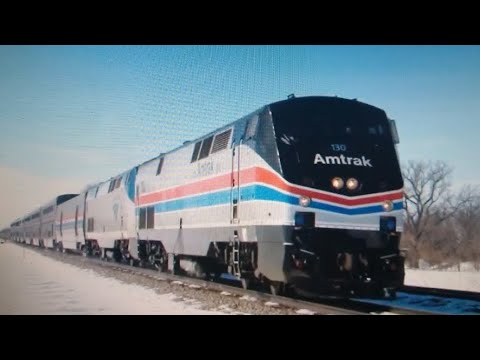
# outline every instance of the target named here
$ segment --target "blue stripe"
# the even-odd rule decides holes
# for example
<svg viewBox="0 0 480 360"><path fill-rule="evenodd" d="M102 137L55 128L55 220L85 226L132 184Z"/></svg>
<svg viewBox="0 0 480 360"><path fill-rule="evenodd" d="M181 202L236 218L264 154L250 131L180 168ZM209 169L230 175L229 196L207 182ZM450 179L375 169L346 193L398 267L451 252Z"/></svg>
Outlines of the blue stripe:
<svg viewBox="0 0 480 360"><path fill-rule="evenodd" d="M182 199L172 200L158 203L154 205L155 213L175 211L185 209L198 208L226 204L230 203L231 190L224 190L212 193L194 196ZM298 197L280 192L277 190L261 185L249 185L251 186L242 187L240 193L241 202L256 200L274 201L294 205L298 205ZM385 213L381 205L375 205L352 208L347 208L313 200L309 208L317 209L347 215L361 215L375 213ZM404 207L402 201L394 202L393 210L400 210ZM233 193L235 197L238 190L234 189ZM136 214L139 215L139 208L136 208Z"/></svg>

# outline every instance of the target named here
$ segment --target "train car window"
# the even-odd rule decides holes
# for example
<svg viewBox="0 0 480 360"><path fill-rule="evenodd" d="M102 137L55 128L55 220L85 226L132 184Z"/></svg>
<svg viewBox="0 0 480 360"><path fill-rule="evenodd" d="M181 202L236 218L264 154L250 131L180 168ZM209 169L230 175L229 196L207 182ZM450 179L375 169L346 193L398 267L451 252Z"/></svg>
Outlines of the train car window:
<svg viewBox="0 0 480 360"><path fill-rule="evenodd" d="M94 218L92 217L87 219L87 232L93 232L94 230Z"/></svg>
<svg viewBox="0 0 480 360"><path fill-rule="evenodd" d="M111 183L112 182L105 182L100 185L96 195L97 198L104 195L108 193L109 187Z"/></svg>
<svg viewBox="0 0 480 360"><path fill-rule="evenodd" d="M117 178L115 182L115 186L114 189L118 188L119 186L120 188L122 177L123 176L121 176Z"/></svg>
<svg viewBox="0 0 480 360"><path fill-rule="evenodd" d="M53 205L49 206L49 207L44 209L42 212L43 215L47 214L53 211Z"/></svg>
<svg viewBox="0 0 480 360"><path fill-rule="evenodd" d="M232 129L228 130L216 135L213 144L211 152L212 153L226 149L228 146Z"/></svg>
<svg viewBox="0 0 480 360"><path fill-rule="evenodd" d="M200 141L195 144L191 160L191 163L197 161L198 156L200 149L201 144L202 142Z"/></svg>
<svg viewBox="0 0 480 360"><path fill-rule="evenodd" d="M156 175L159 175L161 172L164 160L164 157L160 158L157 170Z"/></svg>
<svg viewBox="0 0 480 360"><path fill-rule="evenodd" d="M98 194L98 192L100 187L99 185L96 189L95 194L95 198Z"/></svg>
<svg viewBox="0 0 480 360"><path fill-rule="evenodd" d="M113 191L115 184L115 179L113 180L111 180L109 186L108 192L109 194L112 190Z"/></svg>
<svg viewBox="0 0 480 360"><path fill-rule="evenodd" d="M149 206L151 207L147 207L147 213L146 217L147 223L146 225L147 229L153 229L154 227L154 206Z"/></svg>
<svg viewBox="0 0 480 360"><path fill-rule="evenodd" d="M199 156L198 160L205 158L209 155L210 150L213 140L213 135L203 140L202 145Z"/></svg>
<svg viewBox="0 0 480 360"><path fill-rule="evenodd" d="M76 208L75 217L75 235L78 236L78 216L79 208L77 204Z"/></svg>
<svg viewBox="0 0 480 360"><path fill-rule="evenodd" d="M139 213L139 229L145 229L146 227L146 208L140 208Z"/></svg>
<svg viewBox="0 0 480 360"><path fill-rule="evenodd" d="M60 235L63 236L63 212L61 212L60 221Z"/></svg>
<svg viewBox="0 0 480 360"><path fill-rule="evenodd" d="M94 197L95 191L96 190L92 188L88 190L87 193L86 199L88 200Z"/></svg>

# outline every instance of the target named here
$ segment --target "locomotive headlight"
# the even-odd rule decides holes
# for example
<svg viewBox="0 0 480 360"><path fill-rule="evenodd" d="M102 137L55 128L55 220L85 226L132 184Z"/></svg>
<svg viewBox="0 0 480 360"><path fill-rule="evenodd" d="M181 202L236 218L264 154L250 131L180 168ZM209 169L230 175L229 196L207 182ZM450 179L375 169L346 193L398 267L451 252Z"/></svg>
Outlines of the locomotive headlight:
<svg viewBox="0 0 480 360"><path fill-rule="evenodd" d="M388 200L387 200L382 203L382 208L383 206L384 211L389 212L393 210L393 205L392 201Z"/></svg>
<svg viewBox="0 0 480 360"><path fill-rule="evenodd" d="M344 186L344 182L342 178L338 177L336 177L331 180L331 182L332 186L336 189L338 190L342 188Z"/></svg>
<svg viewBox="0 0 480 360"><path fill-rule="evenodd" d="M358 187L358 180L354 178L349 178L346 183L346 187L350 190L356 190Z"/></svg>
<svg viewBox="0 0 480 360"><path fill-rule="evenodd" d="M304 207L308 207L309 206L311 202L311 198L307 196L301 195L303 196L300 196L299 200L299 204Z"/></svg>

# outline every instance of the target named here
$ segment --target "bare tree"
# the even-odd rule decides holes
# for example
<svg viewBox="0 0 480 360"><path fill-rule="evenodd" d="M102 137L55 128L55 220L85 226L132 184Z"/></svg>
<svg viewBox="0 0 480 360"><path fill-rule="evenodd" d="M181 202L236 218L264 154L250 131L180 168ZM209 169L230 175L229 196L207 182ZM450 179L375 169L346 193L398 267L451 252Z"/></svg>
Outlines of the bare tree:
<svg viewBox="0 0 480 360"><path fill-rule="evenodd" d="M465 186L459 196L464 199L463 204L457 211L454 216L455 222L454 227L456 231L456 246L458 250L458 256L460 261L473 261L478 262L480 253L480 247L479 243L480 237L480 193L478 187Z"/></svg>
<svg viewBox="0 0 480 360"><path fill-rule="evenodd" d="M404 178L405 190L406 227L411 236L408 237L409 241L409 257L412 266L418 267L419 256L418 251L421 241L425 238L428 231L433 229L449 218L464 204L471 198L471 194L466 190L462 190L458 196L453 196L450 191L451 186L449 179L452 172L452 168L442 161L433 162L417 161L409 161L407 165L403 167L402 174Z"/></svg>

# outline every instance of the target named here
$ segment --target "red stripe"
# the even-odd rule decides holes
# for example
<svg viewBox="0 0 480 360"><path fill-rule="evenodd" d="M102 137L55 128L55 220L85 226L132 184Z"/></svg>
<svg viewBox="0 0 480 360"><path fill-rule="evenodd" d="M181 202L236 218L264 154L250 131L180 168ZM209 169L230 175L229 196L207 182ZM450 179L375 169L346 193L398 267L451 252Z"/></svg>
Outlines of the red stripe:
<svg viewBox="0 0 480 360"><path fill-rule="evenodd" d="M231 174L225 174L211 179L203 180L193 183L176 187L166 190L148 194L139 197L140 204L153 203L169 200L181 197L188 196L210 191L222 189L230 186L232 178Z"/></svg>
<svg viewBox="0 0 480 360"><path fill-rule="evenodd" d="M404 192L400 191L393 193L380 195L376 195L360 198L344 198L331 194L305 189L286 183L280 176L269 171L263 168L257 168L258 175L257 177L257 181L269 184L284 191L298 195L302 195L310 197L313 199L321 200L331 202L348 206L363 205L380 202L386 200L397 200L402 198Z"/></svg>
<svg viewBox="0 0 480 360"><path fill-rule="evenodd" d="M277 174L266 169L258 167L254 167L240 171L240 181L241 185L245 185L256 182L266 184L298 196L303 195L308 196L314 199L335 203L348 206L363 205L380 202L386 200L399 200L404 196L401 190L390 194L376 195L360 198L345 198L330 194L313 190L304 189L288 183ZM233 175L228 173L214 178L203 180L193 183L145 195L139 197L139 201L140 205L176 199L177 198L201 194L202 193L229 188L233 183L238 184L238 174Z"/></svg>

